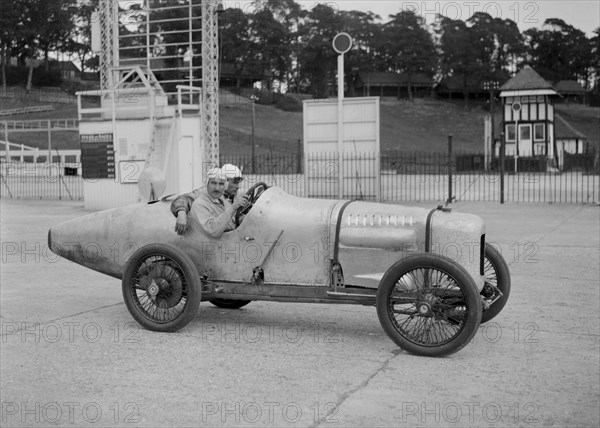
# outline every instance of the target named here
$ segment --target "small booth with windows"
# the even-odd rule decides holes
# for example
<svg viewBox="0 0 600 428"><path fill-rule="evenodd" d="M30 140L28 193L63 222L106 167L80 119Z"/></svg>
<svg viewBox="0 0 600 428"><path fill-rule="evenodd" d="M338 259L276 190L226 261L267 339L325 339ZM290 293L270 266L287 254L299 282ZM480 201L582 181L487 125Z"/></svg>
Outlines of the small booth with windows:
<svg viewBox="0 0 600 428"><path fill-rule="evenodd" d="M546 157L553 160L555 154L554 131L554 108L551 97L558 95L551 85L535 72L531 67L527 66L500 88L503 110L502 130L505 136L505 155L520 157Z"/></svg>
<svg viewBox="0 0 600 428"><path fill-rule="evenodd" d="M554 103L560 95L550 83L545 80L530 67L528 65L500 88L500 95L503 110L500 131L504 133L506 163L514 161L515 171L523 169L518 166L527 167L529 171L546 171L549 167L561 170L569 168L569 162L564 162L567 157L585 157L587 149L584 143L588 138L572 126L560 115L555 113ZM500 145L496 144L494 153L497 158L500 152Z"/></svg>

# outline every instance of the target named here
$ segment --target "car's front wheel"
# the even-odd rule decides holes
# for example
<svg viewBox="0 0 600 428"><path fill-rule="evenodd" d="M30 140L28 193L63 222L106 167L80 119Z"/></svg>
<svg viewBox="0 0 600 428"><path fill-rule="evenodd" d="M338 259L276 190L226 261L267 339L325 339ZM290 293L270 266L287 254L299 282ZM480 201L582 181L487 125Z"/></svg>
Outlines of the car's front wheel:
<svg viewBox="0 0 600 428"><path fill-rule="evenodd" d="M201 289L200 278L194 265L188 256L177 249L167 245L159 244L153 244L141 248L132 255L126 267L122 280L122 291L126 306L133 318L146 329L163 332L173 332L182 328L190 322L197 312L201 298Z"/></svg>
<svg viewBox="0 0 600 428"><path fill-rule="evenodd" d="M480 323L482 307L480 296L474 281L464 268L446 257L427 253L410 256L394 264L384 275L379 285L376 302L379 320L389 337L404 350L419 355L437 357L448 355L459 351L474 337Z"/></svg>
<svg viewBox="0 0 600 428"><path fill-rule="evenodd" d="M507 264L500 252L488 244L486 244L485 251L484 267L485 281L484 287L481 293L486 301L491 304L487 309L483 309L481 323L488 322L499 314L507 303L511 288L511 281L509 269Z"/></svg>

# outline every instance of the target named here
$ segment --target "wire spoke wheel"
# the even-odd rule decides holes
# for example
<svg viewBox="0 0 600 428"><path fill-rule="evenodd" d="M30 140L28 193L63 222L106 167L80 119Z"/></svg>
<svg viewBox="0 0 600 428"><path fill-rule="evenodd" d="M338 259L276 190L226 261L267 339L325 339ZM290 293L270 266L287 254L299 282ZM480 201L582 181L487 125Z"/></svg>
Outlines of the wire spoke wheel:
<svg viewBox="0 0 600 428"><path fill-rule="evenodd" d="M168 322L180 316L187 303L187 297L188 293L186 280L181 267L173 260L164 256L150 256L143 261L138 270L134 280L135 284L135 293L132 297L139 309L156 322Z"/></svg>
<svg viewBox="0 0 600 428"><path fill-rule="evenodd" d="M200 300L200 290L199 277L194 265L186 255L174 248L165 245L155 244L140 249L133 255L126 269L122 284L124 299L127 307L132 315L141 325L150 330L171 332L178 330L184 326L195 316Z"/></svg>
<svg viewBox="0 0 600 428"><path fill-rule="evenodd" d="M499 314L506 304L510 294L511 284L510 272L506 262L498 250L486 243L485 251L484 266L485 284L481 293L488 307L483 309L481 323L488 322Z"/></svg>
<svg viewBox="0 0 600 428"><path fill-rule="evenodd" d="M377 301L378 314L384 330L400 347L415 354L431 356L441 356L453 353L465 346L473 337L478 327L481 311L481 304L478 291L471 277L461 266L442 256L427 254L421 254L408 257L392 266L383 277L378 290Z"/></svg>

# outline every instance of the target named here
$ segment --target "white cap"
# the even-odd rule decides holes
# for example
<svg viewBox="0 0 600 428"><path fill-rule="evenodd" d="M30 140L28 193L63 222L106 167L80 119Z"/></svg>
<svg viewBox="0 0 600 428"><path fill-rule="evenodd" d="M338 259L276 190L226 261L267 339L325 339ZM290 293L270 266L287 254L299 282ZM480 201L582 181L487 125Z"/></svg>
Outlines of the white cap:
<svg viewBox="0 0 600 428"><path fill-rule="evenodd" d="M212 179L225 180L226 180L226 178L223 172L220 168L214 167L208 170L206 174L208 180Z"/></svg>
<svg viewBox="0 0 600 428"><path fill-rule="evenodd" d="M234 165L230 164L225 164L221 169L221 170L227 179L237 179L242 180L243 178L242 173L238 167Z"/></svg>

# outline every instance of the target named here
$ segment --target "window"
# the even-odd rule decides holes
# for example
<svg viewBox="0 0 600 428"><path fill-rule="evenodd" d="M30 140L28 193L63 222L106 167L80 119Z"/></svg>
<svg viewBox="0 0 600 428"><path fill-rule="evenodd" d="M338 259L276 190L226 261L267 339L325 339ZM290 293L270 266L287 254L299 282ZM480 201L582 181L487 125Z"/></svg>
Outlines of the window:
<svg viewBox="0 0 600 428"><path fill-rule="evenodd" d="M506 126L506 141L514 142L516 139L516 137L515 124L509 124L507 125Z"/></svg>
<svg viewBox="0 0 600 428"><path fill-rule="evenodd" d="M527 141L531 140L531 126L529 125L520 125L519 128L519 139L522 140Z"/></svg>
<svg viewBox="0 0 600 428"><path fill-rule="evenodd" d="M544 141L545 139L545 128L543 123L538 123L534 124L534 140L537 141Z"/></svg>
<svg viewBox="0 0 600 428"><path fill-rule="evenodd" d="M534 146L534 155L545 155L545 144L541 144L537 143Z"/></svg>

